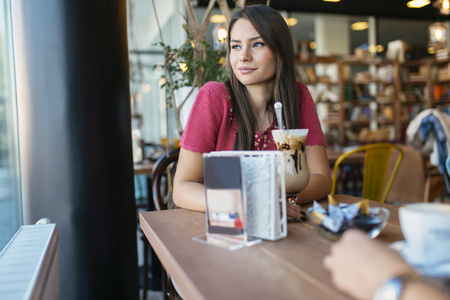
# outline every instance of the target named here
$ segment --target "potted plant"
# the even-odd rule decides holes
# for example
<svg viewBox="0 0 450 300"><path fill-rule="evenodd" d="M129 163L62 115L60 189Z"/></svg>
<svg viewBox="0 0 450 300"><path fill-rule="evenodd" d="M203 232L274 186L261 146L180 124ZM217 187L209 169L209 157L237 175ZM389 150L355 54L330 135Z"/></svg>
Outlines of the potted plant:
<svg viewBox="0 0 450 300"><path fill-rule="evenodd" d="M224 67L224 51L215 49L209 45L204 41L195 41L185 25L184 27L187 34L187 39L180 48L174 48L161 42L160 45L164 48L164 52L166 56L165 73L162 77L166 80L162 87L166 88L166 97L168 104L173 106L177 123L177 128L180 134L183 131L190 107L200 87L209 81L224 81L228 79L228 72Z"/></svg>
<svg viewBox="0 0 450 300"><path fill-rule="evenodd" d="M173 106L178 131L181 136L191 106L200 87L208 81L224 81L228 79L228 71L224 68L225 54L223 49L215 49L206 43L207 28L209 23L209 19L216 0L210 0L210 1L201 25L199 23L190 0L186 0L187 10L188 14L187 23L182 26L187 35L187 39L178 49L165 44L162 37L160 44L164 50L165 63L164 64L165 73L162 77L166 82L162 85L166 90L166 98L169 106Z"/></svg>

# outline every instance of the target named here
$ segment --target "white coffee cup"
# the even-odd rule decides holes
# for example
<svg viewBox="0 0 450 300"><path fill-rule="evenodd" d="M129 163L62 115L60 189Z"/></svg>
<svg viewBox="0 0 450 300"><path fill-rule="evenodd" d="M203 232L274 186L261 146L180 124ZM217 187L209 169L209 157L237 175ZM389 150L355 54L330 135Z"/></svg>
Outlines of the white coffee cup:
<svg viewBox="0 0 450 300"><path fill-rule="evenodd" d="M429 266L445 262L450 262L450 204L438 203L415 203L402 206L399 210L400 225L406 242L405 254L408 256L408 261L414 265L423 266Z"/></svg>

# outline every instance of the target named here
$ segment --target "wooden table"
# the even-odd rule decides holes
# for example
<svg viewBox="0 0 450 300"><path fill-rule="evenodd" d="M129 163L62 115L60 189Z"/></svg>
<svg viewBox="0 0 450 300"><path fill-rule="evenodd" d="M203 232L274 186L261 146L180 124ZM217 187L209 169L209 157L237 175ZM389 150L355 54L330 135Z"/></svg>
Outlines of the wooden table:
<svg viewBox="0 0 450 300"><path fill-rule="evenodd" d="M136 202L137 208L145 208L149 209L154 210L154 207L152 193L152 180L151 176L153 172L153 169L155 162L146 160L142 161L144 162L134 164L134 175L146 175L146 183L147 201L145 201L144 197L140 197ZM142 195L142 186L138 185L137 187L140 191L140 195Z"/></svg>
<svg viewBox="0 0 450 300"><path fill-rule="evenodd" d="M134 174L137 175L152 175L152 171L154 164L154 162L148 161L144 161L141 163L135 163L134 166Z"/></svg>
<svg viewBox="0 0 450 300"><path fill-rule="evenodd" d="M322 265L323 257L329 253L331 243L318 234L308 222L288 223L288 236L278 241L264 241L260 244L231 251L193 241L192 237L206 233L205 214L181 209L154 212L145 212L140 214L141 228L167 271L178 285L180 291L186 299L312 299L351 299L332 286L330 274ZM391 213L387 226L377 239L387 244L403 239L398 218L398 207L371 201L369 205L387 207ZM339 202L352 203L361 199L344 195L336 195L335 199Z"/></svg>
<svg viewBox="0 0 450 300"><path fill-rule="evenodd" d="M346 164L364 163L365 153L366 152L358 152L351 155L345 159ZM331 150L327 149L327 154L330 167L333 167L336 161L344 152L340 151L338 152Z"/></svg>

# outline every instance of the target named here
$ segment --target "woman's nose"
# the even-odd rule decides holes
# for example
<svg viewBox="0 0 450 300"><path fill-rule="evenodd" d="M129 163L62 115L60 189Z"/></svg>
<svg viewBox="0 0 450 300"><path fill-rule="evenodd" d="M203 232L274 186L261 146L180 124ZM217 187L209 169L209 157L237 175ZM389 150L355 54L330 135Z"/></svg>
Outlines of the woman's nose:
<svg viewBox="0 0 450 300"><path fill-rule="evenodd" d="M251 56L248 49L247 48L243 48L240 54L240 61L249 61L251 60Z"/></svg>

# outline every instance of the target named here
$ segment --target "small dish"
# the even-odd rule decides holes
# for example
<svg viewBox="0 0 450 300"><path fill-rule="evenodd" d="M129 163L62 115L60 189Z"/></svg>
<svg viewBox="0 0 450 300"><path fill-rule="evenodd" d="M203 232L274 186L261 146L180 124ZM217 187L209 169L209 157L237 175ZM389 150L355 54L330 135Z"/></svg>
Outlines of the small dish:
<svg viewBox="0 0 450 300"><path fill-rule="evenodd" d="M349 222L344 222L337 232L334 232L328 229L321 224L321 221L317 215L312 213L313 211L313 207L311 207L306 212L311 225L322 235L326 238L331 241L335 241L339 239L345 231L351 228L361 230L367 233L370 238L374 238L379 235L381 231L385 228L389 217L389 212L386 208L378 207L375 211L377 213L372 213L366 216L362 215L358 215L353 219Z"/></svg>

